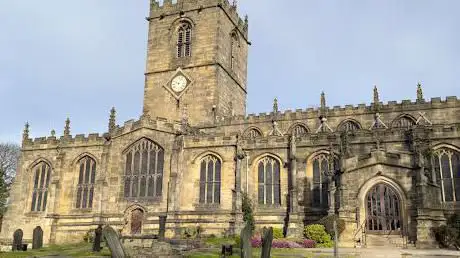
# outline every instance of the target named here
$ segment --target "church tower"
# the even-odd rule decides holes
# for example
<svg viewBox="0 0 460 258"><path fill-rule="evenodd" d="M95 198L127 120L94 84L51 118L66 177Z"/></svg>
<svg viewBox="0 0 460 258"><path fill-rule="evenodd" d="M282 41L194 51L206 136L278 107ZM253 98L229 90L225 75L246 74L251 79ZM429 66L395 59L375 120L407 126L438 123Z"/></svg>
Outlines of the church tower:
<svg viewBox="0 0 460 258"><path fill-rule="evenodd" d="M148 44L147 50L146 79L144 98L144 114L153 117L160 117L179 121L186 114L191 125L202 125L211 124L224 117L235 115L244 115L246 111L247 77L248 36L248 23L247 18L243 21L236 12L236 4L231 4L226 0L178 0L174 3L170 0L164 0L163 6L157 1L151 0L150 6Z"/></svg>

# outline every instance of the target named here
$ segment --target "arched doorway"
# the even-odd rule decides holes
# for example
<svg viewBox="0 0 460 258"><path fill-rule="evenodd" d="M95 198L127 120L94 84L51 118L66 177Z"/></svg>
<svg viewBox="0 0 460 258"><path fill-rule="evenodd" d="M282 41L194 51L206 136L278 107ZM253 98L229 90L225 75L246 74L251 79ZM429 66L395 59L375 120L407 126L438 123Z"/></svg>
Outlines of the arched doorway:
<svg viewBox="0 0 460 258"><path fill-rule="evenodd" d="M144 216L144 212L140 209L134 209L131 213L131 235L137 235L142 233L142 225Z"/></svg>
<svg viewBox="0 0 460 258"><path fill-rule="evenodd" d="M371 188L367 194L366 199L366 227L367 231L377 233L396 234L400 232L402 227L401 204L400 198L395 189L384 183L380 183Z"/></svg>

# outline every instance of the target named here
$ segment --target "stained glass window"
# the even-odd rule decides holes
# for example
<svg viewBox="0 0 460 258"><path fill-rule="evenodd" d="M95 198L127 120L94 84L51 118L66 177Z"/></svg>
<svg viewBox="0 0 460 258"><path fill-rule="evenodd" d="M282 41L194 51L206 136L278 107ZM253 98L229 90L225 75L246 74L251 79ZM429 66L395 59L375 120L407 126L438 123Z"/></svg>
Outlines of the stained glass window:
<svg viewBox="0 0 460 258"><path fill-rule="evenodd" d="M437 183L441 186L442 190L442 200L445 202L460 201L460 154L455 151L447 149L442 149L434 152L434 168L436 175Z"/></svg>
<svg viewBox="0 0 460 258"><path fill-rule="evenodd" d="M88 208L92 208L93 201L95 180L96 172L96 164L95 160L87 156L79 160L79 176L77 188L76 208L80 208L83 209Z"/></svg>
<svg viewBox="0 0 460 258"><path fill-rule="evenodd" d="M220 202L221 175L221 162L216 156L212 155L207 155L201 160L200 171L200 193L199 202L202 204L219 204Z"/></svg>

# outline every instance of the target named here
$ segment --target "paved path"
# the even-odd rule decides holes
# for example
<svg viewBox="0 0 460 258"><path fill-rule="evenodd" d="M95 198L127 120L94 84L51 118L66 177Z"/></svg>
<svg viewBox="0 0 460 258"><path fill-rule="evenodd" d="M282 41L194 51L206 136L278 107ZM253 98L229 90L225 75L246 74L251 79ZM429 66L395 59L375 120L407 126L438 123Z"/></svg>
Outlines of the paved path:
<svg viewBox="0 0 460 258"><path fill-rule="evenodd" d="M387 258L393 257L398 258L460 258L460 251L455 251L439 249L431 249L427 250L415 249L408 249L386 248L357 248L359 249L351 248L339 248L339 253L341 257L366 257ZM308 249L317 257L324 257L324 255L333 257L333 249Z"/></svg>

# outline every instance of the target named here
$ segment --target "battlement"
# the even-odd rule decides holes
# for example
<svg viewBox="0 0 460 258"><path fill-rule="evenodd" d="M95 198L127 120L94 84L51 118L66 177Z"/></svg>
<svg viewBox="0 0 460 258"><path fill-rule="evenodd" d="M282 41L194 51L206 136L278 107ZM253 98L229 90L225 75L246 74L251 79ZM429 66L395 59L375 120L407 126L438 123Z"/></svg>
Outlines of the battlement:
<svg viewBox="0 0 460 258"><path fill-rule="evenodd" d="M150 17L147 19L161 19L167 16L172 15L178 15L176 14L184 15L188 12L200 12L206 9L213 8L221 8L226 14L233 22L234 24L245 37L247 40L248 36L248 22L247 18L242 19L237 12L237 7L229 3L229 0L177 0L174 4L172 0L165 0L161 6L158 0L151 0L150 9Z"/></svg>
<svg viewBox="0 0 460 258"><path fill-rule="evenodd" d="M284 120L313 119L318 118L319 114L324 114L328 117L334 117L355 115L375 113L377 107L373 104L364 104L326 107L322 110L320 107L301 109L281 111L277 113L277 120L283 121ZM439 97L431 98L431 101L421 101L403 100L399 102L395 101L389 101L386 103L380 102L378 112L383 113L394 112L398 112L402 113L411 111L448 108L460 108L460 100L455 96L447 96L444 100ZM246 116L237 116L225 118L221 123L224 125L251 123L261 123L271 121L274 117L274 112L263 112L258 114L249 114Z"/></svg>
<svg viewBox="0 0 460 258"><path fill-rule="evenodd" d="M148 128L171 133L175 133L180 130L180 123L177 121L170 121L165 118L158 117L154 119L143 117L137 120L132 119L125 122L123 126L116 126L111 133L106 132L102 134L96 133L91 133L87 135L83 134L69 135L65 135L58 137L54 135L45 137L27 138L23 140L23 150L40 148L49 149L60 147L74 147L92 145L102 145L108 141L109 139L117 137L129 132L137 130L141 128Z"/></svg>

